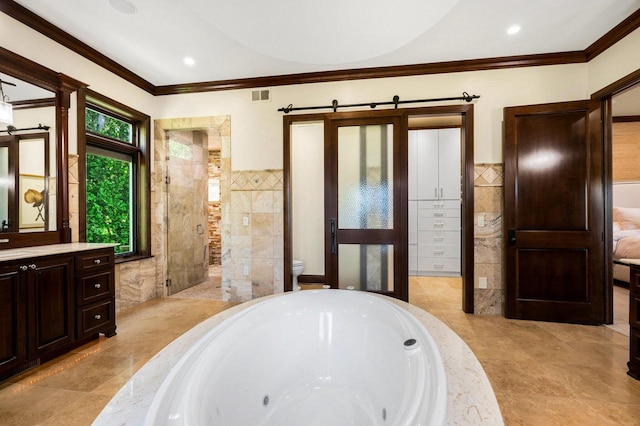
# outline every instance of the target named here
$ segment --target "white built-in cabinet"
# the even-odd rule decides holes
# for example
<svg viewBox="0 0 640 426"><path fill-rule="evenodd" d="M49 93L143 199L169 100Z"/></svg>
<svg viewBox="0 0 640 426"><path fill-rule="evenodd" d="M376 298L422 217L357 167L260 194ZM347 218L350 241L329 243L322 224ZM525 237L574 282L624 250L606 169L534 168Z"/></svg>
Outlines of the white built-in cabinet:
<svg viewBox="0 0 640 426"><path fill-rule="evenodd" d="M408 162L409 180L408 184L409 232L409 274L427 276L459 276L461 269L461 159L460 155L461 135L459 127L447 129L426 129L409 131L409 155Z"/></svg>

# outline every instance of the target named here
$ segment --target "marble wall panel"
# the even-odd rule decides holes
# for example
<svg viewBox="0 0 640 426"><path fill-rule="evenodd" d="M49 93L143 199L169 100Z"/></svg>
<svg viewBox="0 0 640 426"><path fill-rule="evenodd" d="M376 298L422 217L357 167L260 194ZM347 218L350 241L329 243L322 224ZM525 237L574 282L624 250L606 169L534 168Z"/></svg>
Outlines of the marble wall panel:
<svg viewBox="0 0 640 426"><path fill-rule="evenodd" d="M501 314L504 309L504 287L502 235L503 199L503 164L476 164L474 171L474 299L474 312L478 314ZM487 289L479 289L479 277L487 277ZM478 219L481 215L484 220L484 226L478 226Z"/></svg>

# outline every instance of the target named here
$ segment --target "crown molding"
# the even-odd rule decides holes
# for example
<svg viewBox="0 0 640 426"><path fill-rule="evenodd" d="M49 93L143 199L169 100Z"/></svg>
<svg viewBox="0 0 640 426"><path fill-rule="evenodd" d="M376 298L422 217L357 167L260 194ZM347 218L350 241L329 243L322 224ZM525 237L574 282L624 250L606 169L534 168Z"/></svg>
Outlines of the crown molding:
<svg viewBox="0 0 640 426"><path fill-rule="evenodd" d="M156 87L156 95L166 95L214 91L231 90L299 84L321 83L353 80L400 77L434 74L512 68L587 62L583 52L564 52L556 53L492 58L397 66L353 69L262 77L195 83L160 86Z"/></svg>
<svg viewBox="0 0 640 426"><path fill-rule="evenodd" d="M640 8L635 12L583 51L516 56L384 67L366 68L248 78L156 86L59 28L12 0L0 0L0 11L115 74L152 95L167 95L290 85L329 82L436 74L550 65L557 65L588 62L636 29L640 27Z"/></svg>
<svg viewBox="0 0 640 426"><path fill-rule="evenodd" d="M603 52L628 35L636 29L640 27L640 9L636 10L636 11L599 39L584 50L588 62Z"/></svg>

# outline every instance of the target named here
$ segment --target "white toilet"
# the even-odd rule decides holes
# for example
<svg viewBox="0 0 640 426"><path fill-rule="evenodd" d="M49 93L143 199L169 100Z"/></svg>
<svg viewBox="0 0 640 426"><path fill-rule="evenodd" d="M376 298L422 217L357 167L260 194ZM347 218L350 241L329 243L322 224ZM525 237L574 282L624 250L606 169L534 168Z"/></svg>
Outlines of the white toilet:
<svg viewBox="0 0 640 426"><path fill-rule="evenodd" d="M303 261L297 260L293 260L292 263L292 276L293 278L292 283L292 287L293 291L297 291L301 289L300 288L298 284L298 277L303 271Z"/></svg>

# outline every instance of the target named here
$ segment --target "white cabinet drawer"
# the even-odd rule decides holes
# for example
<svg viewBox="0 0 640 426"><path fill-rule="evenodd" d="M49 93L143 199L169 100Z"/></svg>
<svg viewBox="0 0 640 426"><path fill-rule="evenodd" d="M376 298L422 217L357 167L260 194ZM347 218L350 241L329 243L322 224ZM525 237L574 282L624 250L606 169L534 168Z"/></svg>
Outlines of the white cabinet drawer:
<svg viewBox="0 0 640 426"><path fill-rule="evenodd" d="M461 241L461 235L459 231L452 231L428 230L423 231L419 231L417 234L417 244L457 244L459 248Z"/></svg>
<svg viewBox="0 0 640 426"><path fill-rule="evenodd" d="M418 231L435 230L459 230L461 226L461 221L459 217L455 218L449 218L445 217L441 218L428 218L418 217Z"/></svg>
<svg viewBox="0 0 640 426"><path fill-rule="evenodd" d="M460 258L460 244L455 244L451 245L443 244L435 245L430 244L426 245L418 245L418 249L417 253L418 257L446 258Z"/></svg>
<svg viewBox="0 0 640 426"><path fill-rule="evenodd" d="M418 258L418 266L417 271L420 273L433 273L437 276L437 273L460 273L460 258Z"/></svg>
<svg viewBox="0 0 640 426"><path fill-rule="evenodd" d="M461 210L461 200L417 200L417 209L432 209L436 210L449 209L454 209Z"/></svg>

